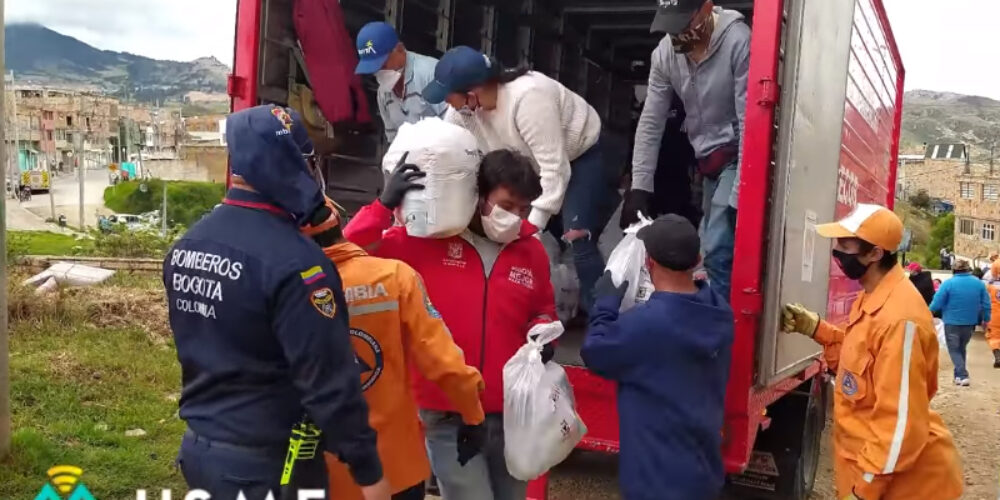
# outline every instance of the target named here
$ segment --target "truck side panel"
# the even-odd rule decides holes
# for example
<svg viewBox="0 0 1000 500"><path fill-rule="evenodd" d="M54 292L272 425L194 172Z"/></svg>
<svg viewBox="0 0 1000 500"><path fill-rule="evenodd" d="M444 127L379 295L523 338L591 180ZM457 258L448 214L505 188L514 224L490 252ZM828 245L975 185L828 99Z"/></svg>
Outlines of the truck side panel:
<svg viewBox="0 0 1000 500"><path fill-rule="evenodd" d="M765 316L762 326L758 371L758 384L768 385L799 371L819 355L819 346L807 338L780 333L780 309L785 302L799 302L814 310L825 310L830 263L828 242L817 237L815 224L833 219L836 200L836 188L845 95L853 8L853 2L808 2L794 1L789 15L775 168L772 174L771 232L769 237Z"/></svg>
<svg viewBox="0 0 1000 500"><path fill-rule="evenodd" d="M884 17L884 10L879 0L858 0L854 13L840 161L836 217L844 217L859 203L886 204L893 196L899 129L898 117L901 110L902 67L896 47ZM830 280L827 320L834 322L846 322L852 304L860 289L858 284L848 279L833 264Z"/></svg>

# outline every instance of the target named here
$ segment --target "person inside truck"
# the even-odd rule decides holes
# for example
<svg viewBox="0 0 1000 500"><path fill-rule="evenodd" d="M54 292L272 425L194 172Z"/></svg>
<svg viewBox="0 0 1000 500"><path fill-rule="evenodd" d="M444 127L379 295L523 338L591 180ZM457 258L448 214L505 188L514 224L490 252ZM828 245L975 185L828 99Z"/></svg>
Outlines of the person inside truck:
<svg viewBox="0 0 1000 500"><path fill-rule="evenodd" d="M378 84L377 97L377 104L387 140L392 143L399 128L405 123L414 123L426 117L443 117L446 107L443 103L430 104L423 99L421 92L425 85L432 81L437 59L409 51L399 39L395 29L386 22L372 22L367 24L359 31L356 42L359 60L356 70L357 74L374 76Z"/></svg>
<svg viewBox="0 0 1000 500"><path fill-rule="evenodd" d="M331 208L328 220L303 231L321 246L340 274L350 316L351 338L361 370L361 386L369 406L369 422L378 434L379 452L387 479L392 486L393 500L424 500L424 483L431 473L415 400L410 389L411 367L442 390L470 430L455 444L460 462L468 460L480 452L486 437L484 426L485 417L479 396L484 387L482 377L476 369L467 365L462 351L455 344L447 327L428 297L421 279L414 269L401 261L368 255L363 249L343 237L338 207L327 198L327 206ZM338 500L360 500L362 496L346 465L329 453L327 459L331 490L336 491Z"/></svg>
<svg viewBox="0 0 1000 500"><path fill-rule="evenodd" d="M604 261L598 247L599 237L621 201L618 191L620 176L619 167L606 160L600 137L602 124L596 110L581 97L546 75L523 68L506 69L495 59L469 47L460 46L447 51L435 69L435 78L424 90L425 100L433 103L446 101L450 107L445 119L468 129L476 136L483 152L509 148L530 158L541 179L542 193L534 200L527 220L541 231L548 230L559 240L571 247L579 281L582 310L588 311L593 303L593 286L603 273Z"/></svg>
<svg viewBox="0 0 1000 500"><path fill-rule="evenodd" d="M347 307L337 270L318 246L300 233L300 226L330 217L319 185L315 183L302 156L302 146L309 140L295 111L266 104L229 115L225 130L233 183L221 205L193 226L169 251L163 264L163 279L170 307L168 312L183 376L179 415L188 424L177 460L189 488L205 490L214 498L260 498L280 493L292 428L307 427L320 430L324 447L349 464L354 480L363 487L365 500L386 500L390 497L358 377L358 368L350 339ZM322 457L302 456L291 469L294 487L327 490L328 479Z"/></svg>
<svg viewBox="0 0 1000 500"><path fill-rule="evenodd" d="M898 262L898 249L903 237L903 224L892 211L877 205L859 204L848 216L837 222L816 226L820 236L834 239L833 257L845 276L860 283L862 290L853 304L847 325L834 325L820 319L819 315L797 304L785 304L782 315L782 330L806 335L823 346L823 355L831 370L836 371L834 404L834 471L838 498L867 500L878 499L910 499L949 500L961 498L964 483L959 459L952 436L937 413L929 407L938 387L939 349L931 314L919 293L905 276Z"/></svg>
<svg viewBox="0 0 1000 500"><path fill-rule="evenodd" d="M486 384L481 399L486 416L485 427L468 425L438 387L427 379L418 379L415 388L431 466L445 500L487 499L504 500L524 500L527 484L512 477L507 470L504 455L503 406L503 366L523 344L533 326L557 321L549 260L535 226L521 222L531 208L531 203L543 190L530 159L510 150L497 150L484 156L478 175L479 208L464 233L443 240L408 236L405 225L392 226L394 213L408 191L424 187L415 182L423 174L416 165L404 164L405 156L395 168L379 200L363 208L344 228L346 238L377 256L406 262L423 277L430 300L444 321L469 364L479 369ZM482 453L470 459L457 443L478 440L485 431L486 439ZM550 344L541 353L546 362L554 353Z"/></svg>
<svg viewBox="0 0 1000 500"><path fill-rule="evenodd" d="M629 283L615 287L609 270L598 282L594 292L597 298L581 353L585 365L600 376L617 382L620 438L620 487L625 500L667 499L706 500L717 498L723 486L724 472L721 452L725 397L734 331L732 311L727 302L704 282L695 280L694 272L700 261L700 241L695 225L676 213L660 217L637 233L647 252L646 265L655 290L647 302L619 315L619 309Z"/></svg>
<svg viewBox="0 0 1000 500"><path fill-rule="evenodd" d="M715 7L711 0L675 0L660 3L650 31L667 33L652 54L646 101L636 131L631 188L626 195L623 213L652 213L655 176L663 136L675 94L683 102L686 115L684 125L697 161L697 168L703 180L701 233L705 266L712 288L729 301L741 157L741 145L744 121L749 55L750 28L743 22L743 15L736 11Z"/></svg>

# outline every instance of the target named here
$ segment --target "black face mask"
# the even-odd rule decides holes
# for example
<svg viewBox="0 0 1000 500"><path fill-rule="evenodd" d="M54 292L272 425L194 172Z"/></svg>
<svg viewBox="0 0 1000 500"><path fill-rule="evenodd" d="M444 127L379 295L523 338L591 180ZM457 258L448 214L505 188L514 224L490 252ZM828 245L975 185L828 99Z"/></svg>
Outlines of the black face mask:
<svg viewBox="0 0 1000 500"><path fill-rule="evenodd" d="M849 279L858 280L864 276L871 264L866 265L861 263L859 259L859 254L850 254L833 249L832 253L842 271Z"/></svg>

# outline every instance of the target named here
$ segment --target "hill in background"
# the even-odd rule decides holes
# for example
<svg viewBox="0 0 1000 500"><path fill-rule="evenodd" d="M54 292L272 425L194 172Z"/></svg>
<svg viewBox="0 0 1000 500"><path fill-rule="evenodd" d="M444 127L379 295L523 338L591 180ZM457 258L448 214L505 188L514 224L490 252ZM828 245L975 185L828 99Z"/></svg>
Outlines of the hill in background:
<svg viewBox="0 0 1000 500"><path fill-rule="evenodd" d="M121 96L126 88L135 99L148 102L181 101L189 93L216 95L225 93L229 67L212 57L201 58L188 62L158 60L123 52L100 50L72 37L63 35L38 24L10 24L5 27L5 54L7 71L14 71L17 82L95 90Z"/></svg>
<svg viewBox="0 0 1000 500"><path fill-rule="evenodd" d="M1000 102L989 98L923 90L913 90L904 94L903 127L901 142L901 153L920 154L924 152L923 143L964 143L971 146L971 156L974 161L988 161L990 152L990 144L995 141L998 145L996 154L1000 157Z"/></svg>

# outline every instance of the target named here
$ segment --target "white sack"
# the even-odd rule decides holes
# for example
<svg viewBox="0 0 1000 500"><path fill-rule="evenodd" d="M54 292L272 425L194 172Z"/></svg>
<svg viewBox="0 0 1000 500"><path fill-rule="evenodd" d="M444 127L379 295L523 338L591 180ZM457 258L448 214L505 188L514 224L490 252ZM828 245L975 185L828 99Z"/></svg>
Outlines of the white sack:
<svg viewBox="0 0 1000 500"><path fill-rule="evenodd" d="M606 270L611 271L613 283L619 287L624 281L628 281L628 286L620 308L621 313L648 300L653 291L653 286L646 265L646 252L643 242L636 237L639 230L651 224L652 220L639 213L640 221L632 225L624 231L625 236L612 252L607 261Z"/></svg>
<svg viewBox="0 0 1000 500"><path fill-rule="evenodd" d="M37 295L42 295L50 293L58 290L58 285L54 277L49 277L46 281L36 288L34 293Z"/></svg>
<svg viewBox="0 0 1000 500"><path fill-rule="evenodd" d="M445 238L457 235L466 229L475 211L478 202L477 177L481 156L475 137L465 129L435 117L424 119L416 123L402 125L381 162L387 176L393 171L402 155L408 152L406 163L414 164L427 174L425 178L415 181L426 186L424 190L414 190L406 194L398 215L410 236L429 238Z"/></svg>
<svg viewBox="0 0 1000 500"><path fill-rule="evenodd" d="M938 318L934 318L933 320L935 328L937 340L938 340L940 349L947 349L947 345L945 333L945 326L942 320Z"/></svg>
<svg viewBox="0 0 1000 500"><path fill-rule="evenodd" d="M74 264L66 262L57 262L44 271L30 278L23 283L27 286L36 286L42 284L51 277L61 286L68 287L82 287L96 285L110 278L114 273L114 271L80 264Z"/></svg>
<svg viewBox="0 0 1000 500"><path fill-rule="evenodd" d="M579 280L573 267L564 263L556 264L553 263L551 271L553 286L555 292L556 308L558 317L561 321L565 322L569 321L575 317L578 311L579 305L579 295L580 289Z"/></svg>
<svg viewBox="0 0 1000 500"><path fill-rule="evenodd" d="M540 352L543 345L557 339L563 332L563 325L557 321L549 324L538 325L529 330L527 343L516 352L505 365L503 371L504 397L504 422L505 460L508 471L514 478L525 481L533 480L564 460L587 432L587 428L575 410L573 392L563 368L553 361L542 365Z"/></svg>

